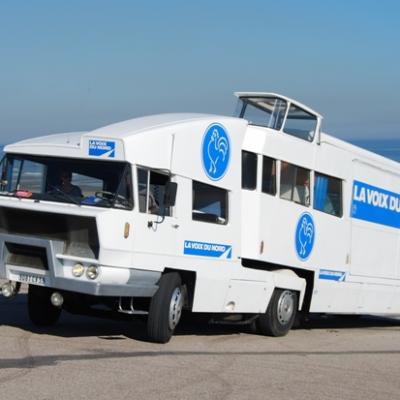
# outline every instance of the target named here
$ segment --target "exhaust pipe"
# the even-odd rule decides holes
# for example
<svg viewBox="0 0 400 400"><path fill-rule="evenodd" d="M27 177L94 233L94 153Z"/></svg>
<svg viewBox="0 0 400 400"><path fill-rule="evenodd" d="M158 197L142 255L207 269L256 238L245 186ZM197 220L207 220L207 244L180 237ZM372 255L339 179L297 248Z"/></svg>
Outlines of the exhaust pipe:
<svg viewBox="0 0 400 400"><path fill-rule="evenodd" d="M1 286L1 291L2 295L6 298L11 298L17 295L20 289L21 285L21 283L19 282L8 281Z"/></svg>

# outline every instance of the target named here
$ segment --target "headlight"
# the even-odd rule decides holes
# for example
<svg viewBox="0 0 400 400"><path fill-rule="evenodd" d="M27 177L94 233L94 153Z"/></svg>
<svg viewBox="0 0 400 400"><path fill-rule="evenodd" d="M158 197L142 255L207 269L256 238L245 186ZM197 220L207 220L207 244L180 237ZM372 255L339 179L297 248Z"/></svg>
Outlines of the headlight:
<svg viewBox="0 0 400 400"><path fill-rule="evenodd" d="M74 265L72 269L72 273L74 277L81 277L83 275L84 271L84 266L82 264L78 263Z"/></svg>
<svg viewBox="0 0 400 400"><path fill-rule="evenodd" d="M88 267L86 271L86 275L89 279L93 280L97 278L99 274L99 270L97 266L93 265L92 265Z"/></svg>

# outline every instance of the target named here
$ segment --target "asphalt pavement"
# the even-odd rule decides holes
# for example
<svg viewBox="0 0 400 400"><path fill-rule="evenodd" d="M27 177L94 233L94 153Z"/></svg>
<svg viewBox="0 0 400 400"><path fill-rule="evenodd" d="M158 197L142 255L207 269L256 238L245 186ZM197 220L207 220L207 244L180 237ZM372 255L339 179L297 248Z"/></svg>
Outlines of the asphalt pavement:
<svg viewBox="0 0 400 400"><path fill-rule="evenodd" d="M26 294L22 294L11 300L0 297L0 400L38 399L42 400L79 399L176 399L358 399L391 400L400 398L400 320L373 317L351 318L314 318L302 328L293 330L284 338L274 338L259 336L246 327L217 325L183 321L170 343L162 345L145 342L145 324L140 321L118 321L70 315L64 312L57 326L45 329L37 329L29 322L26 306Z"/></svg>

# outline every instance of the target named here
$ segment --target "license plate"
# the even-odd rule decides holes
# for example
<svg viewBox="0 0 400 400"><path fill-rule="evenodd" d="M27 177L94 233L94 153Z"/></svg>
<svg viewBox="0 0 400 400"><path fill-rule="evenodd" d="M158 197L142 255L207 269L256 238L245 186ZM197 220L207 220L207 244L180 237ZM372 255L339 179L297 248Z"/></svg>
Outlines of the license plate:
<svg viewBox="0 0 400 400"><path fill-rule="evenodd" d="M46 282L45 277L36 275L23 273L18 273L20 274L16 274L15 280L16 280L23 283L30 284L45 286Z"/></svg>

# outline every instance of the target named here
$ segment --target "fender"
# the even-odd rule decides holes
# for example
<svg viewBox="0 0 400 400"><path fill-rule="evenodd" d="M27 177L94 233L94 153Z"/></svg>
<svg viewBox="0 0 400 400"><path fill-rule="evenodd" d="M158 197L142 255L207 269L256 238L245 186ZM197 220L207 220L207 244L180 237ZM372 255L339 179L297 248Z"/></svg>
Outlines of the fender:
<svg viewBox="0 0 400 400"><path fill-rule="evenodd" d="M299 293L299 300L298 309L301 310L303 303L305 294L306 286L306 281L304 278L300 278L295 272L289 269L281 269L270 272L273 274L274 284L275 288L288 289L300 292Z"/></svg>

